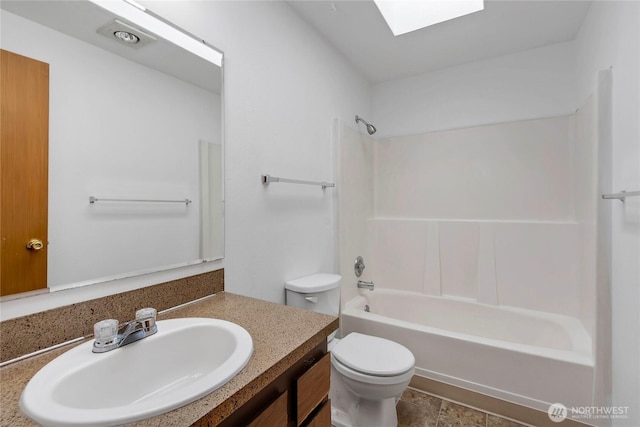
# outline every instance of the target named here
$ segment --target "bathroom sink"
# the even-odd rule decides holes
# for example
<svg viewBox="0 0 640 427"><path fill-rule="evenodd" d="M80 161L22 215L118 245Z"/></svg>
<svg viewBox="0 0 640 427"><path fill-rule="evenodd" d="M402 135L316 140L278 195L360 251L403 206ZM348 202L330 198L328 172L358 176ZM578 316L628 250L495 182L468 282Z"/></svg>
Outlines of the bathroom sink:
<svg viewBox="0 0 640 427"><path fill-rule="evenodd" d="M144 419L167 412L194 401L227 383L247 364L253 352L252 338L245 329L233 323L217 319L192 318L157 321L158 333L139 341L105 353L92 353L92 342L86 342L61 355L42 368L30 381L23 392L20 402L20 409L32 419L45 426L103 426L120 425Z"/></svg>

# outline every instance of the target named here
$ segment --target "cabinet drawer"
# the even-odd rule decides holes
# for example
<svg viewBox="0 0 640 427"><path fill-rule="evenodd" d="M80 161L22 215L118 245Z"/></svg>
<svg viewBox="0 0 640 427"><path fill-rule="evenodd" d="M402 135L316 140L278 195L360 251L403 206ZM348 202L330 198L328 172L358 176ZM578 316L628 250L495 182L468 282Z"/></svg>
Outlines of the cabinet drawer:
<svg viewBox="0 0 640 427"><path fill-rule="evenodd" d="M251 427L286 427L288 419L287 402L288 404L288 392L286 391L260 413L248 426Z"/></svg>
<svg viewBox="0 0 640 427"><path fill-rule="evenodd" d="M331 401L327 400L321 407L309 420L305 425L305 427L331 427Z"/></svg>
<svg viewBox="0 0 640 427"><path fill-rule="evenodd" d="M330 353L327 353L301 376L298 379L296 383L297 421L298 426L324 401L328 398L330 383Z"/></svg>

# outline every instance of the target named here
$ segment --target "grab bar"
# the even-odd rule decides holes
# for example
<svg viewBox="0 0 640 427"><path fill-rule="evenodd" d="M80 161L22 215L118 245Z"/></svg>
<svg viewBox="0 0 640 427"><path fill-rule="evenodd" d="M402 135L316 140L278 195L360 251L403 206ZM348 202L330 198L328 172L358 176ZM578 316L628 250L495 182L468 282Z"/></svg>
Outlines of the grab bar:
<svg viewBox="0 0 640 427"><path fill-rule="evenodd" d="M604 194L602 195L602 199L617 199L623 202L625 201L626 197L636 196L640 196L640 191L630 191L628 192L623 190L622 192L611 194Z"/></svg>
<svg viewBox="0 0 640 427"><path fill-rule="evenodd" d="M101 202L105 201L112 202L142 202L165 203L183 203L187 205L193 202L189 199L177 200L171 200L149 199L113 199L97 198L93 196L89 196L89 203L93 204L100 201Z"/></svg>
<svg viewBox="0 0 640 427"><path fill-rule="evenodd" d="M262 175L261 181L265 186L272 182L278 182L298 184L311 185L317 185L321 186L323 190L329 187L335 187L334 183L310 181L299 180L291 179L276 177L269 175Z"/></svg>

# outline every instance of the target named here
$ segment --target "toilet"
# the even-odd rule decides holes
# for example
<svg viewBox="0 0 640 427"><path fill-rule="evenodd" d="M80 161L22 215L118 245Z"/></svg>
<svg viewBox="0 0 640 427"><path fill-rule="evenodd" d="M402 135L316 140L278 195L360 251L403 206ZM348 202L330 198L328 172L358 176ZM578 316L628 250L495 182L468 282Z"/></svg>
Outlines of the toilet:
<svg viewBox="0 0 640 427"><path fill-rule="evenodd" d="M329 395L332 407L331 413L332 425L336 427L364 427L379 426L392 427L397 425L396 404L402 393L406 389L415 370L415 358L407 348L390 340L354 332L341 339L335 338L335 331L328 339L328 349L331 353L331 382ZM339 315L341 275L320 273L285 282L286 304L335 316Z"/></svg>

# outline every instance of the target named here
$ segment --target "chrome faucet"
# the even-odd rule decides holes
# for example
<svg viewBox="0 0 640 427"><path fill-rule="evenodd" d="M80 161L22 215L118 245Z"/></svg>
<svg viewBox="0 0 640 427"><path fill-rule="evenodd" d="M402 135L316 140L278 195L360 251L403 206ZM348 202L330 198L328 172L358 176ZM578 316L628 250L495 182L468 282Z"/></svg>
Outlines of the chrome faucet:
<svg viewBox="0 0 640 427"><path fill-rule="evenodd" d="M135 320L119 325L118 321L114 319L109 319L103 320L94 324L94 334L95 338L92 351L95 353L104 353L140 340L157 332L156 317L158 312L153 308L144 308L137 311Z"/></svg>
<svg viewBox="0 0 640 427"><path fill-rule="evenodd" d="M359 280L357 283L357 287L361 289L368 289L372 291L374 290L374 283L372 280L371 282L361 281Z"/></svg>

